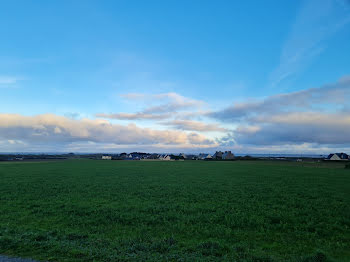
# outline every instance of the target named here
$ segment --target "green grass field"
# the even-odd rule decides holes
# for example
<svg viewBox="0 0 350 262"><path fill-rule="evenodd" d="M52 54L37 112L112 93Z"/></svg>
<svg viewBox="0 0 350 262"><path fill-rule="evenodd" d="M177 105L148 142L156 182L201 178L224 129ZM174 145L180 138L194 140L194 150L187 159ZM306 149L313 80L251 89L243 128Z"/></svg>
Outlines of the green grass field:
<svg viewBox="0 0 350 262"><path fill-rule="evenodd" d="M225 162L187 161L181 162L106 161L76 160L75 161L16 163L0 163L0 254L29 257L45 261L230 261L320 261L350 261L350 170L336 166L294 163L252 162L245 161Z"/></svg>

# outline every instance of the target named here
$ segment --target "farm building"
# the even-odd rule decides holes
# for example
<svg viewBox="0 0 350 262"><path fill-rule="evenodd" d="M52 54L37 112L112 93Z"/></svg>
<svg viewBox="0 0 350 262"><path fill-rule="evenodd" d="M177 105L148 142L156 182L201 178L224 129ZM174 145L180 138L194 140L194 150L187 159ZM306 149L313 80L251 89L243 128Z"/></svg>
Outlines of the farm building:
<svg viewBox="0 0 350 262"><path fill-rule="evenodd" d="M198 156L197 155L189 154L191 155L186 155L187 159L194 160L198 160Z"/></svg>
<svg viewBox="0 0 350 262"><path fill-rule="evenodd" d="M157 154L152 154L148 156L148 159L158 159L161 157Z"/></svg>
<svg viewBox="0 0 350 262"><path fill-rule="evenodd" d="M350 160L350 156L345 153L333 153L335 154L330 154L327 159L330 160L340 161L341 160Z"/></svg>
<svg viewBox="0 0 350 262"><path fill-rule="evenodd" d="M223 152L219 151L216 151L214 155L211 157L214 159L223 159Z"/></svg>
<svg viewBox="0 0 350 262"><path fill-rule="evenodd" d="M234 154L231 153L231 151L224 151L226 152L222 155L222 159L226 160L230 160L234 159Z"/></svg>
<svg viewBox="0 0 350 262"><path fill-rule="evenodd" d="M119 155L119 159L124 160L133 160L133 158L132 154L122 153Z"/></svg>
<svg viewBox="0 0 350 262"><path fill-rule="evenodd" d="M168 155L162 155L158 158L161 160L170 161L171 159L172 158Z"/></svg>
<svg viewBox="0 0 350 262"><path fill-rule="evenodd" d="M102 156L102 160L112 160L112 156L104 156L106 155Z"/></svg>
<svg viewBox="0 0 350 262"><path fill-rule="evenodd" d="M213 159L211 158L213 157L209 154L199 154L198 159L203 160Z"/></svg>

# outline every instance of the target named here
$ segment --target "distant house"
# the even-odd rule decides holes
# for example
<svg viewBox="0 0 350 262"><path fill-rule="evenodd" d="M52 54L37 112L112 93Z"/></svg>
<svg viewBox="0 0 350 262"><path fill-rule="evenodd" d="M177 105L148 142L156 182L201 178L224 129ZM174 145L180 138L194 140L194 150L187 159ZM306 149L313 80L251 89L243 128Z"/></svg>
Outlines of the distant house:
<svg viewBox="0 0 350 262"><path fill-rule="evenodd" d="M212 156L209 154L199 154L198 159L203 160L207 160L212 159Z"/></svg>
<svg viewBox="0 0 350 262"><path fill-rule="evenodd" d="M214 155L211 157L214 159L220 160L223 159L223 155L224 153L220 151L216 151Z"/></svg>
<svg viewBox="0 0 350 262"><path fill-rule="evenodd" d="M125 160L134 160L133 155L131 154L127 154L125 153L124 155L124 153L120 155L120 159Z"/></svg>
<svg viewBox="0 0 350 262"><path fill-rule="evenodd" d="M133 152L129 154L131 155L133 160L135 160L148 159L150 155L150 154L145 153L141 152Z"/></svg>
<svg viewBox="0 0 350 262"><path fill-rule="evenodd" d="M158 159L161 157L157 154L152 154L148 156L148 159Z"/></svg>
<svg viewBox="0 0 350 262"><path fill-rule="evenodd" d="M139 153L135 152L131 153L130 153L128 157L130 158L130 155L132 159L135 160L140 160L141 159L141 155Z"/></svg>
<svg viewBox="0 0 350 262"><path fill-rule="evenodd" d="M112 160L112 156L103 155L102 158L102 160Z"/></svg>
<svg viewBox="0 0 350 262"><path fill-rule="evenodd" d="M200 160L203 160L206 156L207 154L200 153L198 156L199 161Z"/></svg>
<svg viewBox="0 0 350 262"><path fill-rule="evenodd" d="M161 160L170 161L171 159L172 158L168 155L162 155L158 158Z"/></svg>
<svg viewBox="0 0 350 262"><path fill-rule="evenodd" d="M330 160L334 160L338 161L343 160L348 160L350 159L349 155L348 155L345 153L333 153L335 154L330 154L327 159Z"/></svg>
<svg viewBox="0 0 350 262"><path fill-rule="evenodd" d="M187 159L192 160L198 160L198 156L196 155L191 155L193 154L189 155L186 155Z"/></svg>
<svg viewBox="0 0 350 262"><path fill-rule="evenodd" d="M181 159L187 159L187 157L184 153L180 153L179 156Z"/></svg>
<svg viewBox="0 0 350 262"><path fill-rule="evenodd" d="M169 155L165 155L167 156L163 157L163 161L164 160L168 161L172 159L171 158Z"/></svg>
<svg viewBox="0 0 350 262"><path fill-rule="evenodd" d="M222 159L226 160L230 160L234 159L235 156L233 156L235 155L230 152L232 151L224 151L226 152L222 155Z"/></svg>

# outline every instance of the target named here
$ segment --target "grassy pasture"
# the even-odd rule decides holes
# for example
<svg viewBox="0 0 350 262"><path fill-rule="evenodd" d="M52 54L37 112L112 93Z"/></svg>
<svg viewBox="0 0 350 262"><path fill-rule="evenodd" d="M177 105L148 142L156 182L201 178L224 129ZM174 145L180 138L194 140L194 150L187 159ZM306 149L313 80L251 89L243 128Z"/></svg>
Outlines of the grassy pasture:
<svg viewBox="0 0 350 262"><path fill-rule="evenodd" d="M230 261L305 261L350 261L350 170L322 163L316 164L236 161L232 162L216 162L194 161L172 162L112 161L75 160L69 161L30 163L0 163L0 254L29 257L45 261Z"/></svg>

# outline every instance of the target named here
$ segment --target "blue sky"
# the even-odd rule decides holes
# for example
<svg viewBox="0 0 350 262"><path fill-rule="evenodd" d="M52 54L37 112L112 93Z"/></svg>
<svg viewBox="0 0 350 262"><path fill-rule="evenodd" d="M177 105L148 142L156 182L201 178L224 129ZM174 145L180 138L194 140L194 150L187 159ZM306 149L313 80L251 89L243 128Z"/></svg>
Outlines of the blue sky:
<svg viewBox="0 0 350 262"><path fill-rule="evenodd" d="M349 105L350 79L350 2L346 0L232 1L35 1L4 0L0 4L0 151L106 151L115 152L135 150L154 152L208 152L229 148L236 152L258 153L279 152L287 153L343 151L350 149L350 139L334 139L346 135L342 130L350 130ZM277 129L283 125L290 133ZM294 103L293 99L302 99L301 103Z"/></svg>

